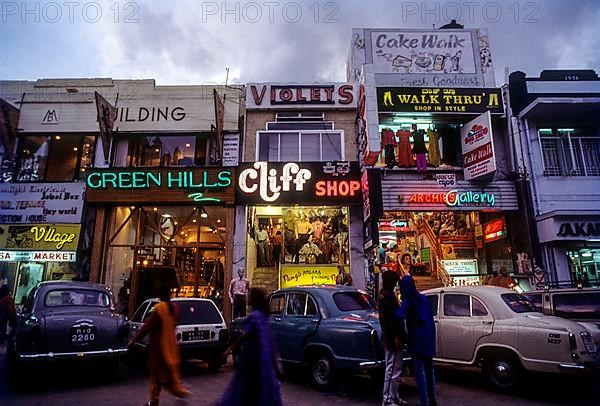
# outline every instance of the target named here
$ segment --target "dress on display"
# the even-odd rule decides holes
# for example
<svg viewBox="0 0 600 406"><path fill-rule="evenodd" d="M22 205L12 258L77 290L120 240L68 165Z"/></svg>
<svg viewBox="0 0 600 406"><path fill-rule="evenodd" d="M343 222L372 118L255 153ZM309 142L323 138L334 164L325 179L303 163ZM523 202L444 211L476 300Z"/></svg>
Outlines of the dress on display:
<svg viewBox="0 0 600 406"><path fill-rule="evenodd" d="M385 163L387 167L391 169L396 165L395 148L397 144L393 130L387 128L382 130L382 144L384 145L385 155Z"/></svg>
<svg viewBox="0 0 600 406"><path fill-rule="evenodd" d="M428 130L427 132L429 139L429 165L435 167L439 166L441 162L440 150L439 145L439 136L436 131Z"/></svg>
<svg viewBox="0 0 600 406"><path fill-rule="evenodd" d="M408 131L404 131L400 130L395 134L399 137L398 148L398 165L401 167L411 167L415 166L414 158L411 149L410 139L411 133Z"/></svg>
<svg viewBox="0 0 600 406"><path fill-rule="evenodd" d="M416 155L417 167L417 172L426 171L427 167L426 157L427 151L428 153L425 143L425 135L423 130L415 130L412 132L413 140L413 148L412 152Z"/></svg>

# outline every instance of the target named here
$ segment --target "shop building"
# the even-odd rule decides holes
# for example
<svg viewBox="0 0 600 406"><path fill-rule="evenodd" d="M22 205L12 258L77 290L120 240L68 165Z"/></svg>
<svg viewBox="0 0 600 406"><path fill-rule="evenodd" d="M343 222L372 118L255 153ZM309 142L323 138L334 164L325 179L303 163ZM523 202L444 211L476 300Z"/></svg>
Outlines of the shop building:
<svg viewBox="0 0 600 406"><path fill-rule="evenodd" d="M536 228L538 241L538 263L540 267L536 282L556 286L589 285L600 286L600 211L597 206L600 199L600 79L594 70L546 70L538 77L527 77L523 72L513 72L510 76L510 106L513 119L512 131L518 150L518 162L524 162L531 198L530 218Z"/></svg>
<svg viewBox="0 0 600 406"><path fill-rule="evenodd" d="M238 168L236 186L236 216L233 272L244 267L251 285L263 287L269 291L302 284L335 284L342 269L345 281L351 279L354 286L364 287L365 281L363 250L355 249L362 246L361 197L360 175L356 158L355 116L356 100L354 85L346 83L294 84L250 83L246 89L246 121L242 163Z"/></svg>
<svg viewBox="0 0 600 406"><path fill-rule="evenodd" d="M524 273L523 260L530 257L528 240L518 233L520 217L511 157L512 153L505 115L503 89L496 88L488 37L485 30L465 29L456 25L435 30L377 29L354 29L351 43L347 72L349 80L357 80L359 89L357 124L360 160L364 171L380 174L381 189L368 194L369 206L384 209L365 211L365 251L380 268L397 269L404 256L407 270L418 277L422 288L438 285L468 285L481 283L485 276L495 272Z"/></svg>

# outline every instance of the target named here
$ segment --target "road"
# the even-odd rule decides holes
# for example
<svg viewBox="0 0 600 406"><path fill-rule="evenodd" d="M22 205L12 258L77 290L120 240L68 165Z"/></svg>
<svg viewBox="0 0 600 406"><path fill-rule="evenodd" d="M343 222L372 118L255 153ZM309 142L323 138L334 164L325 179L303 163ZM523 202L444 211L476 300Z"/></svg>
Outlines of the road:
<svg viewBox="0 0 600 406"><path fill-rule="evenodd" d="M141 364L121 363L117 371L104 372L95 364L71 365L40 365L27 374L27 382L16 387L8 384L4 355L0 355L0 405L37 406L46 405L101 406L141 405L146 401L147 385L145 367ZM524 388L514 394L499 394L489 389L478 371L444 369L438 368L436 372L438 379L437 389L439 404L467 406L472 405L600 405L600 381L555 377L529 377ZM314 390L300 372L296 372L282 384L282 397L285 405L380 405L381 384L374 382L367 377L353 377L344 379L340 388L334 392L324 393ZM205 365L199 362L186 364L183 369L184 384L192 391L189 405L210 405L219 398L233 374L233 366L227 365L217 374L209 372ZM401 386L401 394L412 405L419 403L414 380L407 376ZM164 393L160 405L175 405L175 399L168 393Z"/></svg>

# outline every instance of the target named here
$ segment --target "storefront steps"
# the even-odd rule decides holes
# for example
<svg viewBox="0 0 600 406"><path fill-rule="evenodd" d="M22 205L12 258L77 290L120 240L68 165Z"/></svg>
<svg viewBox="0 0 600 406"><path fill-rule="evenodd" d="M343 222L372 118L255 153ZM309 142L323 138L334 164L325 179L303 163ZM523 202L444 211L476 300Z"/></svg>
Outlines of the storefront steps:
<svg viewBox="0 0 600 406"><path fill-rule="evenodd" d="M438 279L434 277L428 276L413 276L417 289L420 291L441 287L443 286L442 282Z"/></svg>
<svg viewBox="0 0 600 406"><path fill-rule="evenodd" d="M278 279L279 273L277 267L261 267L259 268L255 268L252 275L251 284L252 287L259 287L265 289L269 293L274 291L278 289Z"/></svg>

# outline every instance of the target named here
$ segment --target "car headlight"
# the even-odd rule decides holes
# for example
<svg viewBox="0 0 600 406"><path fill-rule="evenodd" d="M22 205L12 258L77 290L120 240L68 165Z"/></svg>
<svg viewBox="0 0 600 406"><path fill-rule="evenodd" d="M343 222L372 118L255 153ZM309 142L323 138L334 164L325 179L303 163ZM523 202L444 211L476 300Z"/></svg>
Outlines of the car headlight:
<svg viewBox="0 0 600 406"><path fill-rule="evenodd" d="M597 352L597 348L596 344L593 339L591 334L589 332L585 331L580 333L580 335L585 346L587 352L591 354L595 354Z"/></svg>

